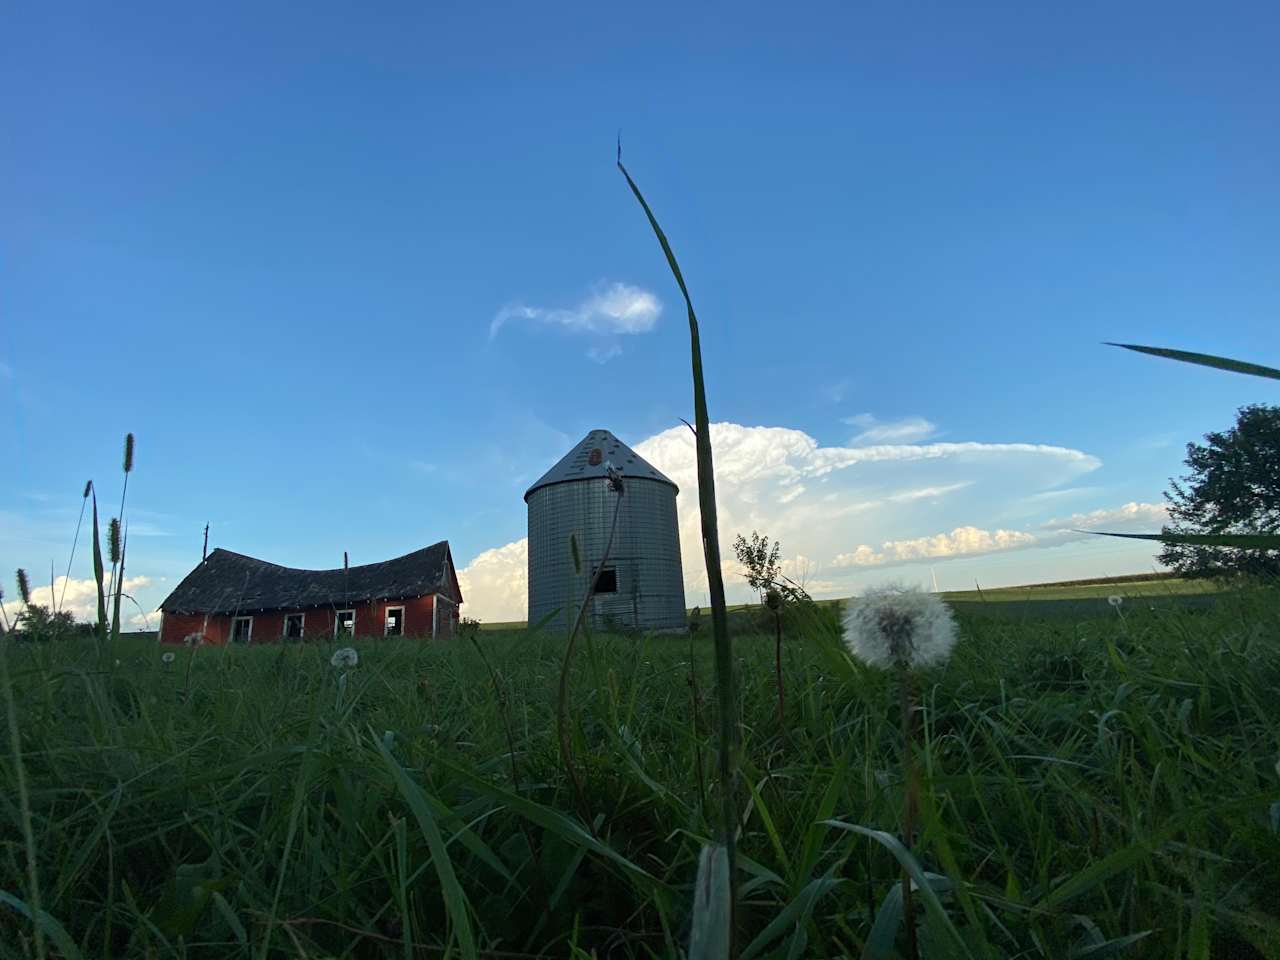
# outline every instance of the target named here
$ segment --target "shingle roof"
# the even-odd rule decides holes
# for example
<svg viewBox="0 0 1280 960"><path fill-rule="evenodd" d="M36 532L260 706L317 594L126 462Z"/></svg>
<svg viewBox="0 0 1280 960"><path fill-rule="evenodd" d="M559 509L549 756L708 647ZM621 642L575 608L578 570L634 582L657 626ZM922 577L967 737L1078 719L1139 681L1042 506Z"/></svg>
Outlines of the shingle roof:
<svg viewBox="0 0 1280 960"><path fill-rule="evenodd" d="M574 480L606 477L606 465L611 462L621 473L623 477L635 477L660 481L678 489L677 485L610 432L604 428L590 431L583 439L526 491L524 498L527 502L530 495L539 488L553 484ZM593 450L601 451L596 463L591 463Z"/></svg>
<svg viewBox="0 0 1280 960"><path fill-rule="evenodd" d="M225 613L255 610L286 610L420 596L438 592L461 602L452 573L448 541L443 541L394 559L366 565L326 570L309 570L289 568L219 548L215 550L181 582L161 605L162 611L174 613Z"/></svg>

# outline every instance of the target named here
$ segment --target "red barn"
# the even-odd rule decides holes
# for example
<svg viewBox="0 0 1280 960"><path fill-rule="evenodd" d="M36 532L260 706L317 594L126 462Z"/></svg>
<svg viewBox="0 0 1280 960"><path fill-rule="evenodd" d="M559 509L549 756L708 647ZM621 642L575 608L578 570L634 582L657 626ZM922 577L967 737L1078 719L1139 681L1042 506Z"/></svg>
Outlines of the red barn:
<svg viewBox="0 0 1280 960"><path fill-rule="evenodd" d="M217 548L161 603L160 642L181 644L190 634L202 634L205 643L266 643L283 639L330 638L344 634L362 636L449 637L457 624L462 597L447 540L392 560L345 569L305 570L285 567Z"/></svg>

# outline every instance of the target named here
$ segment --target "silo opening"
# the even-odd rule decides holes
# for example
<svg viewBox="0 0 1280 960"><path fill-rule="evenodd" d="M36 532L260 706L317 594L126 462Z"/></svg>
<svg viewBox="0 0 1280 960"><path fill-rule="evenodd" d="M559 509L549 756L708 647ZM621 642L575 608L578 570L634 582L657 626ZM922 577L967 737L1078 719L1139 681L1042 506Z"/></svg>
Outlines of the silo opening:
<svg viewBox="0 0 1280 960"><path fill-rule="evenodd" d="M607 567L600 572L595 592L598 594L609 593L616 593L618 588L617 583L617 572L615 568Z"/></svg>

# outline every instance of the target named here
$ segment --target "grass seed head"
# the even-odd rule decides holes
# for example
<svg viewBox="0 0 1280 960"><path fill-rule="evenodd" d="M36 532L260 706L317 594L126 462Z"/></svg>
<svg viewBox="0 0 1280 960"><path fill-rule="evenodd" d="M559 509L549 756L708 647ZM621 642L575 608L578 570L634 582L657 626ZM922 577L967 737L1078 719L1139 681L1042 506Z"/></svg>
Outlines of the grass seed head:
<svg viewBox="0 0 1280 960"><path fill-rule="evenodd" d="M124 452L123 469L126 474L130 472L133 468L134 448L134 436L131 432L126 434Z"/></svg>
<svg viewBox="0 0 1280 960"><path fill-rule="evenodd" d="M109 523L108 530L108 546L109 562L113 564L119 563L120 551L120 526L118 518L112 518Z"/></svg>
<svg viewBox="0 0 1280 960"><path fill-rule="evenodd" d="M844 641L854 655L870 665L881 667L921 667L943 663L949 656L957 639L957 628L950 608L936 596L900 585L889 585L868 590L864 595L847 602L844 620Z"/></svg>
<svg viewBox="0 0 1280 960"><path fill-rule="evenodd" d="M92 480L88 480L85 485L83 495L83 499L88 499L92 491L93 483L92 485Z"/></svg>
<svg viewBox="0 0 1280 960"><path fill-rule="evenodd" d="M30 589L29 582L26 571L22 568L18 568L16 575L18 590L23 603L29 606L30 602Z"/></svg>

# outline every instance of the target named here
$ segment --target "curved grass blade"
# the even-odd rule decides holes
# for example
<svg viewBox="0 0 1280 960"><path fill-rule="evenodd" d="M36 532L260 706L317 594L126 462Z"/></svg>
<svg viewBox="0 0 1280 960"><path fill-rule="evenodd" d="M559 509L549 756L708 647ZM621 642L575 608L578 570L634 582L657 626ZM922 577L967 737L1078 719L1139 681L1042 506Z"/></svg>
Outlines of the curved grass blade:
<svg viewBox="0 0 1280 960"><path fill-rule="evenodd" d="M1238 373L1272 379L1280 379L1280 370L1257 364L1199 353L1162 348L1110 342L1105 344L1137 352Z"/></svg>
<svg viewBox="0 0 1280 960"><path fill-rule="evenodd" d="M950 935L963 955L973 960L973 956L963 938L946 912L935 890L935 885L929 881L928 876L915 858L896 837L883 831L835 820L824 820L825 825L867 836L887 848L909 874L922 895L926 909L935 920L940 928Z"/></svg>
<svg viewBox="0 0 1280 960"><path fill-rule="evenodd" d="M730 954L731 932L730 902L731 892L727 852L722 844L705 845L701 850L697 875L688 956L689 960L727 960Z"/></svg>
<svg viewBox="0 0 1280 960"><path fill-rule="evenodd" d="M735 869L735 853L737 757L741 736L738 720L738 698L731 641L727 626L727 613L718 535L713 458L697 318L688 289L669 241L640 190L621 161L621 148L619 143L617 166L644 212L686 303L690 334L695 420L695 439L701 530L710 599L719 713L719 766L721 798L721 840L726 848L731 879Z"/></svg>
<svg viewBox="0 0 1280 960"><path fill-rule="evenodd" d="M794 926L799 926L802 931L818 900L825 894L843 882L832 875L841 866L837 864L820 877L809 882L800 892L761 932L742 953L740 960L749 960L761 954L775 939Z"/></svg>
<svg viewBox="0 0 1280 960"><path fill-rule="evenodd" d="M1157 541L1169 544L1234 548L1243 549L1280 549L1280 534L1174 534L1170 533L1148 534L1093 531L1072 531L1093 535Z"/></svg>
<svg viewBox="0 0 1280 960"><path fill-rule="evenodd" d="M48 936L67 960L79 960L82 955L77 946L63 926L47 912L42 910L34 914L24 901L0 889L0 904L4 904L23 916L37 924L44 934Z"/></svg>
<svg viewBox="0 0 1280 960"><path fill-rule="evenodd" d="M454 870L442 835L421 787L411 779L381 741L376 741L376 745L400 792L412 810L429 848L448 914L453 923L464 960L476 960L479 956L471 927L467 899Z"/></svg>

